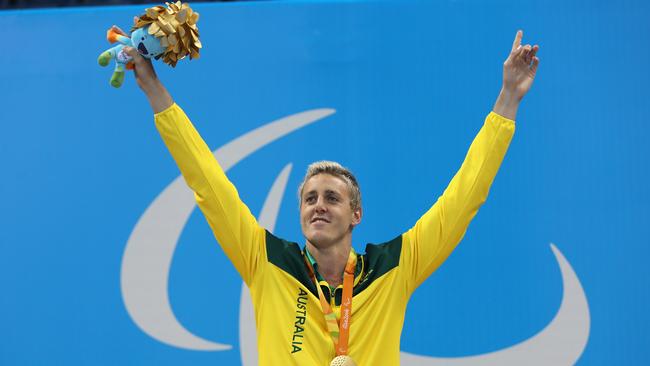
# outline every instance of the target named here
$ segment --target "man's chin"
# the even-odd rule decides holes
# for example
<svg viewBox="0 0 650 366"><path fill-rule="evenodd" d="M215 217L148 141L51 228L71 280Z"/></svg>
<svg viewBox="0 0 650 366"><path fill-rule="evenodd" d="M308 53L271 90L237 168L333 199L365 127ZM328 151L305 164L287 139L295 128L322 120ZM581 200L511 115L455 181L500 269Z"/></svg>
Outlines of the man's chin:
<svg viewBox="0 0 650 366"><path fill-rule="evenodd" d="M332 239L328 236L327 235L323 235L319 233L319 234L307 236L307 240L314 246L318 248L323 248L328 246L332 244Z"/></svg>

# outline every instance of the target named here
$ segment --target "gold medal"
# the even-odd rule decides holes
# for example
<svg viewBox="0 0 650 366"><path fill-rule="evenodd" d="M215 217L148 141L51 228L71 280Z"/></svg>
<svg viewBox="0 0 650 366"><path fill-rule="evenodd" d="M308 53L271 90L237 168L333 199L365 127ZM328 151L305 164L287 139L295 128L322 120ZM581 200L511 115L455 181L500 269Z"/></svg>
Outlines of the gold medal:
<svg viewBox="0 0 650 366"><path fill-rule="evenodd" d="M330 366L356 366L355 362L348 356L346 355L341 355L336 357L331 361Z"/></svg>

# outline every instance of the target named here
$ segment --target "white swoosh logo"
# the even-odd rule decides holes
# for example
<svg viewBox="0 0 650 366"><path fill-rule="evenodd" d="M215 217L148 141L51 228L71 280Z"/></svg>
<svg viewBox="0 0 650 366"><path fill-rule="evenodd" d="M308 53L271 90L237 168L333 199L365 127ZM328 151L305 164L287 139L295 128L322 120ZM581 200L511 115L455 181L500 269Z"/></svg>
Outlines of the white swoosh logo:
<svg viewBox="0 0 650 366"><path fill-rule="evenodd" d="M181 325L175 317L169 304L167 289L169 268L176 244L186 222L195 206L194 196L179 176L154 200L137 223L128 241L123 258L121 280L123 298L128 312L134 321L145 333L166 344L186 349L219 351L230 349L231 346L203 339L191 333ZM453 366L480 365L573 365L581 355L588 341L590 326L590 316L587 300L579 280L569 263L552 243L552 249L561 270L564 288L562 303L554 319L540 332L527 340L507 348L486 354L451 358L441 358L401 352L401 364L411 366L449 365ZM296 114L268 124L246 134L215 151L215 156L226 171L253 152L289 133L334 113L332 109L321 109ZM248 289L242 284L240 311L240 343L242 366L258 365L253 306ZM259 216L259 223L272 232L292 166L288 163L275 180Z"/></svg>
<svg viewBox="0 0 650 366"><path fill-rule="evenodd" d="M590 315L587 300L579 280L569 263L555 246L550 244L560 268L564 285L562 303L553 320L540 332L527 340L507 348L486 354L453 358L440 358L416 355L404 352L401 353L401 363L410 366L469 366L508 365L546 366L551 365L573 365L580 357L587 343L590 330Z"/></svg>

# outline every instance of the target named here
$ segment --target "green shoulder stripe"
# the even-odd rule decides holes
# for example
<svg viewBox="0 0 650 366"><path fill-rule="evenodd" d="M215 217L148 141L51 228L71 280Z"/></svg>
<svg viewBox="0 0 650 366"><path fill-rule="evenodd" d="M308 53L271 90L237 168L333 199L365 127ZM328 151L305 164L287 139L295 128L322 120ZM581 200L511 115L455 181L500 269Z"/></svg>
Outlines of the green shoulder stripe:
<svg viewBox="0 0 650 366"><path fill-rule="evenodd" d="M363 276L355 288L353 293L356 295L371 285L374 281L399 265L402 245L402 234L390 241L380 244L367 244L366 247L364 257L366 265L365 272Z"/></svg>
<svg viewBox="0 0 650 366"><path fill-rule="evenodd" d="M268 261L293 277L306 287L311 292L316 296L318 295L315 285L310 278L304 261L302 252L298 244L281 239L273 235L267 229L266 234L266 245Z"/></svg>

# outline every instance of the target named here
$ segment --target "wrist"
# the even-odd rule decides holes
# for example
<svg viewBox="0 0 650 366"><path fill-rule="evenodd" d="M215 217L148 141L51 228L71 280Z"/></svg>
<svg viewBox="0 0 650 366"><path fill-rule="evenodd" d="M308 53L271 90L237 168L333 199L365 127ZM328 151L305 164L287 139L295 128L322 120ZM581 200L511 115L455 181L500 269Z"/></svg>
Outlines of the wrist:
<svg viewBox="0 0 650 366"><path fill-rule="evenodd" d="M145 93L153 110L154 114L159 113L169 108L174 102L171 96L161 82L156 79L146 85L142 85L142 89Z"/></svg>
<svg viewBox="0 0 650 366"><path fill-rule="evenodd" d="M501 88L499 95L499 99L500 99L505 103L510 105L519 104L523 98L523 96L518 94L515 90L510 88L504 87Z"/></svg>
<svg viewBox="0 0 650 366"><path fill-rule="evenodd" d="M494 112L508 119L515 120L518 108L522 97L520 97L514 92L506 88L502 88L500 92L493 108L493 112Z"/></svg>

